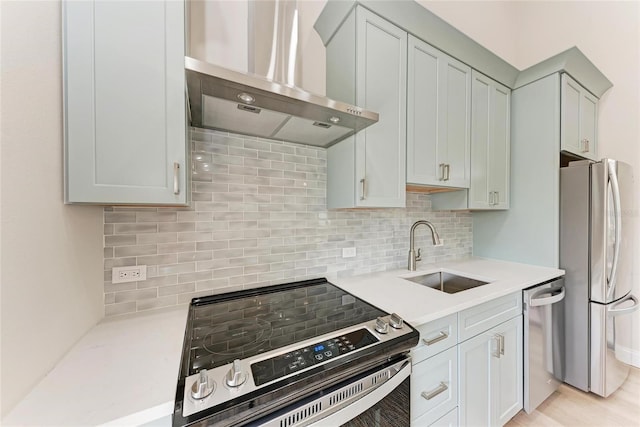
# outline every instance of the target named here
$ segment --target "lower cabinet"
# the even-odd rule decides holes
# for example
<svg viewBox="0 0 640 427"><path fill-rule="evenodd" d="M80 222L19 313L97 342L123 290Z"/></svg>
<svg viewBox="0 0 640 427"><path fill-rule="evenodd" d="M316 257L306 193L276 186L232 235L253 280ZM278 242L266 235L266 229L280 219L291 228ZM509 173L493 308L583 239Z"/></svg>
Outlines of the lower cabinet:
<svg viewBox="0 0 640 427"><path fill-rule="evenodd" d="M428 426L449 412L457 406L458 398L458 363L457 350L455 346L413 366L411 386L411 410L412 426Z"/></svg>
<svg viewBox="0 0 640 427"><path fill-rule="evenodd" d="M444 416L433 423L430 427L455 427L459 425L458 411L457 407Z"/></svg>
<svg viewBox="0 0 640 427"><path fill-rule="evenodd" d="M459 409L460 425L502 426L522 408L523 401L522 352L522 314L458 345L459 361L460 394Z"/></svg>
<svg viewBox="0 0 640 427"><path fill-rule="evenodd" d="M503 426L523 408L523 348L522 293L519 291L487 302L416 327L421 335L419 344L412 352L413 370L411 380L411 427L444 426Z"/></svg>

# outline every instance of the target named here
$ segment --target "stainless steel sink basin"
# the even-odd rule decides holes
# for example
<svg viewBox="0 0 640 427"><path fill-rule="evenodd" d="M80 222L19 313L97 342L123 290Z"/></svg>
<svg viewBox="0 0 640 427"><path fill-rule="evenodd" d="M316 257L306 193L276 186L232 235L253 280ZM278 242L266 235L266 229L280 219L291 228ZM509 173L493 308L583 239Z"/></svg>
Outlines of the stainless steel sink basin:
<svg viewBox="0 0 640 427"><path fill-rule="evenodd" d="M486 282L445 272L437 272L405 279L443 292L451 294L488 284L491 282Z"/></svg>

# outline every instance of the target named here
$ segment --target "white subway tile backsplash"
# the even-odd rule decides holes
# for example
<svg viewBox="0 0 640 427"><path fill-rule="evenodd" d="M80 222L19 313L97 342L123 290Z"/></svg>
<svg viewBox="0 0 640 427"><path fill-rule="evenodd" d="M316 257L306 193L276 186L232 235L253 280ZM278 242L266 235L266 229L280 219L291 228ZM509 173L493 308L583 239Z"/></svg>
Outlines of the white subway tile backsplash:
<svg viewBox="0 0 640 427"><path fill-rule="evenodd" d="M158 266L158 275L176 274L177 273L194 272L196 263L190 262L192 263L183 263L168 265L164 265Z"/></svg>
<svg viewBox="0 0 640 427"><path fill-rule="evenodd" d="M143 256L137 258L137 263L131 265L148 265L155 266L163 264L173 264L177 263L177 253L171 253L169 254L165 254L150 256ZM151 277L151 274L147 270L147 277Z"/></svg>
<svg viewBox="0 0 640 427"><path fill-rule="evenodd" d="M177 233L163 233L143 234L137 235L137 243L140 244L166 243L173 243L177 241ZM111 237L113 236L107 236L104 238ZM121 237L128 237L124 235Z"/></svg>
<svg viewBox="0 0 640 427"><path fill-rule="evenodd" d="M157 224L143 224L145 223L137 224L129 224L126 223L122 224L114 224L114 234L129 234L150 233L154 233L158 232L158 228ZM105 211L105 216L107 213Z"/></svg>
<svg viewBox="0 0 640 427"><path fill-rule="evenodd" d="M115 293L115 303L119 303L144 300L145 299L156 298L158 293L156 288L147 288L149 289L144 289L129 291L123 291Z"/></svg>
<svg viewBox="0 0 640 427"><path fill-rule="evenodd" d="M160 288L166 286L177 284L177 274L161 276L152 277L148 277L147 280L143 281L136 282L137 284L137 289L154 288Z"/></svg>
<svg viewBox="0 0 640 427"><path fill-rule="evenodd" d="M444 247L433 248L427 230L419 231L415 241L422 249L423 259L434 262L471 256L472 226L470 213L460 212L432 212L429 195L407 193L407 209L326 210L326 149L192 128L192 206L187 208L134 208L124 207L104 208L105 256L104 263L105 315L110 316L186 303L194 297L316 277L348 276L405 267L411 224L420 218L432 221L445 243ZM115 285L111 284L111 267L147 264L147 280ZM357 257L342 259L343 247L356 247Z"/></svg>
<svg viewBox="0 0 640 427"><path fill-rule="evenodd" d="M127 257L148 255L152 255L157 253L157 245L137 245L135 246L121 246L115 248L115 257L120 258Z"/></svg>
<svg viewBox="0 0 640 427"><path fill-rule="evenodd" d="M135 222L136 214L135 212L105 212L105 216L104 219L106 224L111 223L131 223Z"/></svg>
<svg viewBox="0 0 640 427"><path fill-rule="evenodd" d="M105 316L112 316L125 314L132 313L136 312L136 302L126 302L128 303L112 304L105 305Z"/></svg>
<svg viewBox="0 0 640 427"><path fill-rule="evenodd" d="M195 282L188 283L184 283L179 285L174 285L163 287L158 289L158 297L162 297L172 295L194 292L195 290Z"/></svg>
<svg viewBox="0 0 640 427"><path fill-rule="evenodd" d="M137 311L142 311L177 305L177 300L178 300L176 295L172 295L170 296L164 296L156 298L137 301L136 305Z"/></svg>
<svg viewBox="0 0 640 427"><path fill-rule="evenodd" d="M178 253L178 262L182 263L192 261L203 261L212 260L213 256L211 251L204 251L200 252L188 252Z"/></svg>
<svg viewBox="0 0 640 427"><path fill-rule="evenodd" d="M119 246L132 245L136 245L136 235L106 235L104 241L105 247Z"/></svg>

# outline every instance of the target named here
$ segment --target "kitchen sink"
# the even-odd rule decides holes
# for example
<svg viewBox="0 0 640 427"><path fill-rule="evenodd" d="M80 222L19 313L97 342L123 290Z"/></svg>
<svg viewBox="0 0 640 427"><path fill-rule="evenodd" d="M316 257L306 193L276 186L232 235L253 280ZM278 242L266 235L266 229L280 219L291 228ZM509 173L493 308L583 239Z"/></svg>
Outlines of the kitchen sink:
<svg viewBox="0 0 640 427"><path fill-rule="evenodd" d="M482 281L445 272L436 272L432 273L408 278L405 279L443 292L451 294L488 284L489 282Z"/></svg>

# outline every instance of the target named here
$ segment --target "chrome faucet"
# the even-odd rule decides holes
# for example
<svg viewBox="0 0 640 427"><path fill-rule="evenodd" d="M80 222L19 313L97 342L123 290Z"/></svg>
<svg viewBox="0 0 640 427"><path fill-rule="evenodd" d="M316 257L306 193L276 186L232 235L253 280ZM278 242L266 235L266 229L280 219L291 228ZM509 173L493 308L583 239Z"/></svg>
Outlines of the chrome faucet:
<svg viewBox="0 0 640 427"><path fill-rule="evenodd" d="M428 221L424 220L420 220L415 222L412 226L410 230L410 246L408 264L408 271L416 271L416 262L421 261L421 257L420 248L418 249L417 256L414 249L414 241L415 229L420 225L425 225L429 227L431 231L432 235L432 239L434 246L440 245L440 240L439 236L432 223Z"/></svg>

